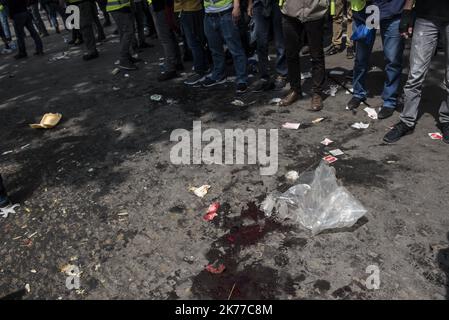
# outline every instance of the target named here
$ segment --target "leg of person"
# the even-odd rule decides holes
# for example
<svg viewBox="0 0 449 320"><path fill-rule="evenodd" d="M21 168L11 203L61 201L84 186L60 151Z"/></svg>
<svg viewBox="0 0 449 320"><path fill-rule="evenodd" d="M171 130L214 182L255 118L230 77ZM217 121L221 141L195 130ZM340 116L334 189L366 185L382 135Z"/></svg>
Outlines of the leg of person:
<svg viewBox="0 0 449 320"><path fill-rule="evenodd" d="M50 18L55 29L57 33L60 33L59 28L59 26L57 18L57 4L55 3L49 3L48 8Z"/></svg>
<svg viewBox="0 0 449 320"><path fill-rule="evenodd" d="M132 70L137 69L131 61L131 56L130 51L134 35L134 19L133 14L128 12L114 11L112 15L118 29L120 38L120 42L119 67L126 70Z"/></svg>
<svg viewBox="0 0 449 320"><path fill-rule="evenodd" d="M2 26L6 38L9 42L11 39L11 33L9 25L8 18L7 14L6 9L2 9L4 10L0 11L0 23Z"/></svg>
<svg viewBox="0 0 449 320"><path fill-rule="evenodd" d="M147 1L144 0L143 3L145 19L145 23L148 29L149 29L149 33L148 36L152 36L156 34L155 26L151 12L150 7Z"/></svg>
<svg viewBox="0 0 449 320"><path fill-rule="evenodd" d="M344 9L344 0L336 0L335 3L335 14L332 18L332 28L333 30L332 45L330 49L327 53L331 55L331 54L335 54L337 53L341 50L343 34Z"/></svg>
<svg viewBox="0 0 449 320"><path fill-rule="evenodd" d="M95 37L93 29L93 23L94 19L93 16L93 7L92 9L93 4L88 1L86 2L81 2L78 6L80 10L80 29L86 48L87 54L82 58L85 60L89 60L98 57L98 52L96 48L96 44Z"/></svg>
<svg viewBox="0 0 449 320"><path fill-rule="evenodd" d="M39 10L39 4L37 3L31 5L31 12L35 23L40 33L44 35L44 36L48 36L49 35L41 16Z"/></svg>
<svg viewBox="0 0 449 320"><path fill-rule="evenodd" d="M324 23L324 19L303 23L309 40L310 54L311 54L312 72L312 98L311 111L320 111L323 106L322 100L323 88L325 81L325 58L323 49Z"/></svg>
<svg viewBox="0 0 449 320"><path fill-rule="evenodd" d="M288 79L291 89L287 96L280 102L281 107L290 105L296 101L302 96L301 83L301 69L299 52L301 48L301 35L303 32L304 26L298 19L286 16L283 16L283 28L285 44L288 72Z"/></svg>
<svg viewBox="0 0 449 320"><path fill-rule="evenodd" d="M444 83L445 83L446 95L446 101L443 101L440 108L440 116L439 120L442 126L443 140L445 143L449 143L449 23L447 23L442 25L440 29L441 31L441 36L445 39L445 43L443 40L442 42L445 46L446 71Z"/></svg>
<svg viewBox="0 0 449 320"><path fill-rule="evenodd" d="M205 18L204 29L207 38L210 51L211 51L213 63L212 74L210 78L205 80L204 86L211 86L222 83L224 82L226 77L225 72L225 55L223 47L224 44L220 29L220 17L213 16L206 14Z"/></svg>
<svg viewBox="0 0 449 320"><path fill-rule="evenodd" d="M17 39L18 50L18 54L14 57L18 58L22 58L27 56L25 41L25 34L24 29L26 22L27 17L27 13L23 13L19 14L16 14L13 18L13 22L16 35Z"/></svg>
<svg viewBox="0 0 449 320"><path fill-rule="evenodd" d="M282 28L282 14L279 7L278 3L274 2L272 5L272 25L274 37L276 52L277 56L276 63L276 70L278 74L283 77L286 77L288 73L286 58L284 36Z"/></svg>
<svg viewBox="0 0 449 320"><path fill-rule="evenodd" d="M366 43L365 40L356 41L355 46L356 50L354 66L353 73L353 96L351 100L347 104L348 109L352 110L358 108L362 102L366 100L367 95L367 91L365 88L365 81L369 66L369 62L374 43L375 37L373 39L370 43ZM355 18L354 23L354 27L358 27L362 22Z"/></svg>
<svg viewBox="0 0 449 320"><path fill-rule="evenodd" d="M205 51L205 44L203 40L201 34L204 34L204 26L202 22L204 18L203 10L192 12L182 12L180 20L184 34L186 38L187 43L192 52L193 59L195 72L196 74L185 81L185 84L190 85L194 85L204 80L205 75L207 70L207 63Z"/></svg>
<svg viewBox="0 0 449 320"><path fill-rule="evenodd" d="M239 33L239 29L235 24L233 20L232 14L230 12L220 17L220 25L221 33L228 48L232 54L236 76L237 92L242 93L247 90L248 77L247 72L247 57L240 38Z"/></svg>
<svg viewBox="0 0 449 320"><path fill-rule="evenodd" d="M141 49L142 48L148 47L148 45L145 46L145 42L144 23L144 14L143 3L142 1L140 2L135 2L134 5L134 11L135 19L137 26L138 41L138 45Z"/></svg>
<svg viewBox="0 0 449 320"><path fill-rule="evenodd" d="M161 74L159 80L163 81L171 79L177 76L176 71L177 56L176 47L173 41L173 37L172 32L170 28L166 19L166 15L165 10L163 10L156 12L151 8L152 12L154 21L158 36L164 51L165 59L165 73Z"/></svg>
<svg viewBox="0 0 449 320"><path fill-rule="evenodd" d="M383 105L381 110L378 115L379 119L384 119L390 117L393 113L397 106L397 101L400 88L403 65L403 58L404 42L402 37L399 32L400 17L393 19L385 19L381 21L381 26L380 26L386 64L385 68L386 76L382 97L383 101Z"/></svg>
<svg viewBox="0 0 449 320"><path fill-rule="evenodd" d="M105 20L103 26L106 27L110 26L111 24L110 16L106 9L107 7L107 0L97 0L99 7L103 14Z"/></svg>
<svg viewBox="0 0 449 320"><path fill-rule="evenodd" d="M97 32L97 40L100 42L105 40L106 38L103 27L99 19L97 6L95 2L90 2L90 6L92 11L91 17L92 17L93 24L96 26Z"/></svg>
<svg viewBox="0 0 449 320"><path fill-rule="evenodd" d="M422 91L422 86L430 66L434 51L437 45L439 28L434 22L426 19L418 18L415 23L410 55L410 68L407 82L404 87L404 93L405 97L403 110L400 116L400 122L393 127L384 137L384 141L390 143L396 142L403 136L412 132L416 123Z"/></svg>
<svg viewBox="0 0 449 320"><path fill-rule="evenodd" d="M6 190L4 186L3 181L1 174L0 175L0 208L3 208L10 204Z"/></svg>
<svg viewBox="0 0 449 320"><path fill-rule="evenodd" d="M258 92L270 90L274 88L274 83L270 79L270 77L268 69L269 65L268 60L268 50L269 34L271 23L271 17L265 17L263 12L264 10L263 4L259 3L254 7L253 12L253 17L255 24L256 37L257 49L258 63L260 79L254 84L254 91Z"/></svg>
<svg viewBox="0 0 449 320"><path fill-rule="evenodd" d="M36 50L35 55L39 55L43 54L43 44L38 32L37 31L34 26L32 21L32 17L30 13L27 12L26 15L25 27L26 27L35 43L35 48Z"/></svg>
<svg viewBox="0 0 449 320"><path fill-rule="evenodd" d="M351 4L348 0L346 3L347 7L347 29L346 34L347 34L346 38L347 58L349 59L353 59L354 57L354 45L351 39L351 38L353 31L353 27L352 29L353 24L352 13Z"/></svg>

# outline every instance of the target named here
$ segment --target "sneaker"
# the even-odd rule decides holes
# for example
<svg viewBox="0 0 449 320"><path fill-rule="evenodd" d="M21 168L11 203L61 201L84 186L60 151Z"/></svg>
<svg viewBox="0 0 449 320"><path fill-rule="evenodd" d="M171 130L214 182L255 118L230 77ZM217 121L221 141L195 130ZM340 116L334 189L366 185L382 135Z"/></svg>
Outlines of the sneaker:
<svg viewBox="0 0 449 320"><path fill-rule="evenodd" d="M342 50L341 47L337 46L332 44L326 51L325 54L329 56L332 55L338 54Z"/></svg>
<svg viewBox="0 0 449 320"><path fill-rule="evenodd" d="M311 101L311 104L310 111L317 112L322 110L323 108L323 103L321 95L317 94L313 94Z"/></svg>
<svg viewBox="0 0 449 320"><path fill-rule="evenodd" d="M161 82L170 80L178 77L178 75L176 71L175 70L173 71L165 72L160 74L158 77L158 81Z"/></svg>
<svg viewBox="0 0 449 320"><path fill-rule="evenodd" d="M86 61L92 60L98 58L99 56L99 55L98 51L95 51L95 52L88 54L83 55L83 60Z"/></svg>
<svg viewBox="0 0 449 320"><path fill-rule="evenodd" d="M13 57L17 60L20 59L28 57L27 56L27 54L25 53L19 53Z"/></svg>
<svg viewBox="0 0 449 320"><path fill-rule="evenodd" d="M347 107L349 110L353 110L357 109L364 100L358 98L353 96L349 102L347 103Z"/></svg>
<svg viewBox="0 0 449 320"><path fill-rule="evenodd" d="M397 123L384 137L383 140L388 143L393 143L399 140L400 140L400 138L404 136L412 133L414 129L414 127L410 127L401 121L401 122Z"/></svg>
<svg viewBox="0 0 449 320"><path fill-rule="evenodd" d="M346 58L349 59L354 59L354 48L352 47L347 47L346 52Z"/></svg>
<svg viewBox="0 0 449 320"><path fill-rule="evenodd" d="M279 75L275 80L275 86L276 90L280 90L284 88L287 84L287 78L288 77Z"/></svg>
<svg viewBox="0 0 449 320"><path fill-rule="evenodd" d="M271 79L263 78L261 78L255 82L254 85L253 92L258 92L269 91L275 88L275 86Z"/></svg>
<svg viewBox="0 0 449 320"><path fill-rule="evenodd" d="M378 114L378 119L385 119L390 117L394 114L395 108L385 107L383 106L380 110Z"/></svg>
<svg viewBox="0 0 449 320"><path fill-rule="evenodd" d="M206 77L201 83L203 87L211 87L222 84L226 83L226 77L224 77L220 80L213 80L212 78L208 77Z"/></svg>
<svg viewBox="0 0 449 320"><path fill-rule="evenodd" d="M137 67L131 59L132 59L131 57L129 61L120 61L119 65L117 66L121 69L126 70L135 70L139 69Z"/></svg>
<svg viewBox="0 0 449 320"><path fill-rule="evenodd" d="M443 142L446 142L444 143L449 144L449 123L444 123L442 124L441 125L441 129L443 137Z"/></svg>
<svg viewBox="0 0 449 320"><path fill-rule="evenodd" d="M238 83L236 87L236 93L239 94L245 93L248 89L248 85L245 83Z"/></svg>
<svg viewBox="0 0 449 320"><path fill-rule="evenodd" d="M188 85L192 85L192 86L197 84L205 80L205 76L200 74L194 74L189 77L189 78L184 81L184 84Z"/></svg>

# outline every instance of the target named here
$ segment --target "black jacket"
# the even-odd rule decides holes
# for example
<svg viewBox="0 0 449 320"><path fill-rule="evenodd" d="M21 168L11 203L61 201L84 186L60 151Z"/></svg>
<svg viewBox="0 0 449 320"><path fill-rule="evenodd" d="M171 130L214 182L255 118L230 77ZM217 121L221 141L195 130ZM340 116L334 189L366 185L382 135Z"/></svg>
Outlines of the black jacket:
<svg viewBox="0 0 449 320"><path fill-rule="evenodd" d="M11 18L20 13L27 12L28 0L6 0L6 5L9 11L9 14Z"/></svg>

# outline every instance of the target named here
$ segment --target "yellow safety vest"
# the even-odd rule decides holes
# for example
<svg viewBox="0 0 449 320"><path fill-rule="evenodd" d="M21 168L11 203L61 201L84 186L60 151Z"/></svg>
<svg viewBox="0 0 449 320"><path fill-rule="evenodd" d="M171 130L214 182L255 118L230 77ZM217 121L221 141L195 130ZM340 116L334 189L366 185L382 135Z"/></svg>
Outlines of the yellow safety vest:
<svg viewBox="0 0 449 320"><path fill-rule="evenodd" d="M351 0L351 9L354 11L361 11L365 8L366 4L366 0Z"/></svg>
<svg viewBox="0 0 449 320"><path fill-rule="evenodd" d="M0 6L0 11L3 11L4 7L1 3Z"/></svg>
<svg viewBox="0 0 449 320"><path fill-rule="evenodd" d="M152 3L152 0L147 0L149 5L153 4Z"/></svg>
<svg viewBox="0 0 449 320"><path fill-rule="evenodd" d="M69 2L67 3L73 4L83 1L81 0L66 0Z"/></svg>
<svg viewBox="0 0 449 320"><path fill-rule="evenodd" d="M233 3L233 0L221 0L214 3L213 3L209 0L204 0L204 7L207 8L213 5L217 7L225 7Z"/></svg>
<svg viewBox="0 0 449 320"><path fill-rule="evenodd" d="M125 7L130 7L130 0L108 0L107 2L107 6L106 8L107 12L115 11L121 9Z"/></svg>

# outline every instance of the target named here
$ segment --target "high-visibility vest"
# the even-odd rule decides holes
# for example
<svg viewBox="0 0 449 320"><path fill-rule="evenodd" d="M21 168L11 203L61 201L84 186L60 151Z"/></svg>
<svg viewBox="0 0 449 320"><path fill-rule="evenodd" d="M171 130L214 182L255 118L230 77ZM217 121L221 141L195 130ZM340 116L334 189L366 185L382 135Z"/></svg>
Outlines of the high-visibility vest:
<svg viewBox="0 0 449 320"><path fill-rule="evenodd" d="M223 8L228 6L232 4L233 4L233 0L220 0L213 3L209 0L204 0L204 7L207 8L213 5L216 7L223 7Z"/></svg>
<svg viewBox="0 0 449 320"><path fill-rule="evenodd" d="M1 3L0 6L0 11L3 11L4 7Z"/></svg>
<svg viewBox="0 0 449 320"><path fill-rule="evenodd" d="M279 0L279 5L282 9L283 3L284 5L285 0Z"/></svg>
<svg viewBox="0 0 449 320"><path fill-rule="evenodd" d="M152 0L147 0L149 5L152 5Z"/></svg>
<svg viewBox="0 0 449 320"><path fill-rule="evenodd" d="M366 4L366 0L351 0L351 9L354 11L361 11L365 8Z"/></svg>
<svg viewBox="0 0 449 320"><path fill-rule="evenodd" d="M81 2L83 0L68 0L66 1L70 4L73 4Z"/></svg>
<svg viewBox="0 0 449 320"><path fill-rule="evenodd" d="M107 12L115 11L121 9L125 7L130 7L130 0L108 0L106 8Z"/></svg>

